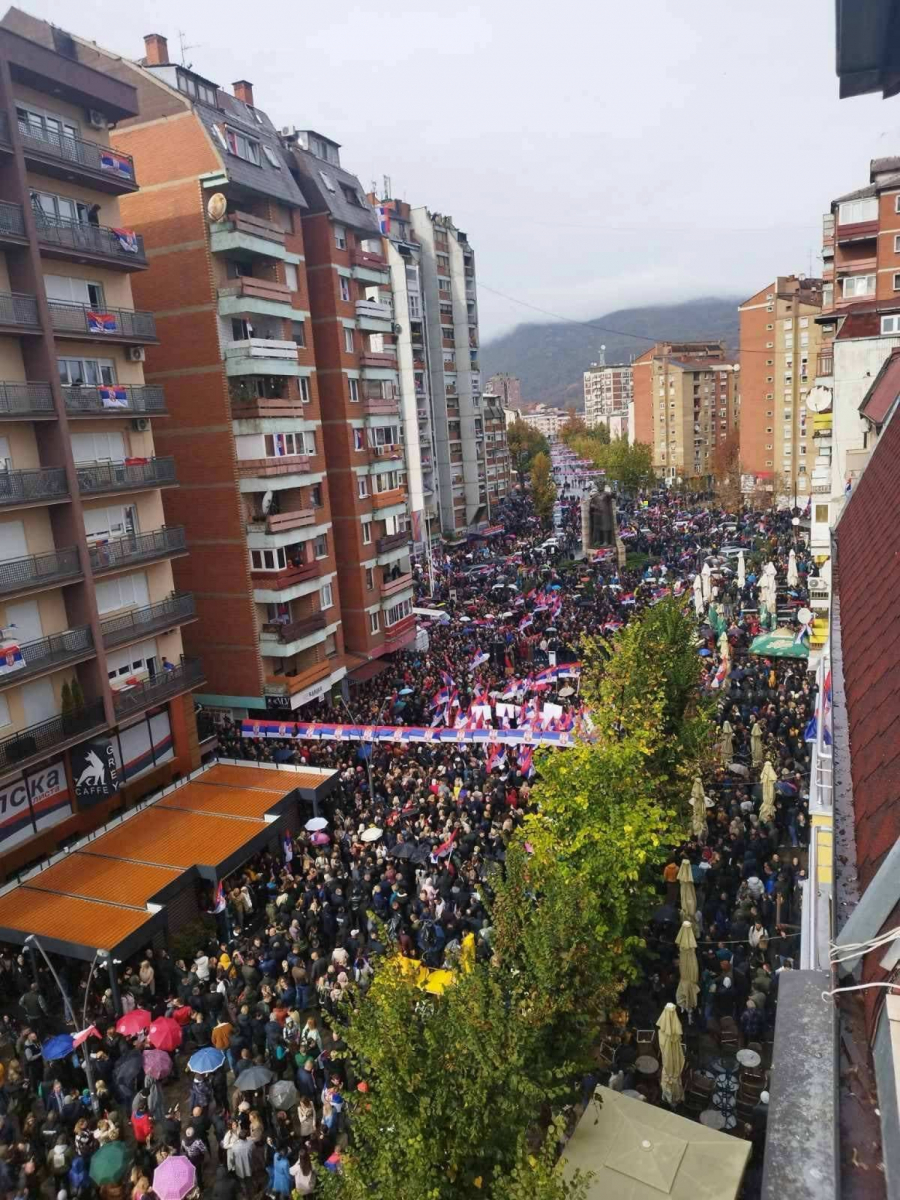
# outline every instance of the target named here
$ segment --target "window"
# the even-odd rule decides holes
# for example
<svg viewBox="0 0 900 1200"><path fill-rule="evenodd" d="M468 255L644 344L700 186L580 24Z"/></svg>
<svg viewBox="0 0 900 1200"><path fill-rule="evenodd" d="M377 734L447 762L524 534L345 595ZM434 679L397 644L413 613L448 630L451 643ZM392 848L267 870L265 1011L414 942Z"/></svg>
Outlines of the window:
<svg viewBox="0 0 900 1200"><path fill-rule="evenodd" d="M359 429L353 429L354 450L361 451L365 448L365 439L363 430Z"/></svg>
<svg viewBox="0 0 900 1200"><path fill-rule="evenodd" d="M98 611L101 615L126 607L141 607L149 604L149 592L146 573L141 572L97 582L95 588Z"/></svg>
<svg viewBox="0 0 900 1200"><path fill-rule="evenodd" d="M900 313L881 317L881 335L887 335L900 334Z"/></svg>
<svg viewBox="0 0 900 1200"><path fill-rule="evenodd" d="M334 234L335 244L338 249L344 250L347 248L346 231L344 227L339 225L334 225Z"/></svg>
<svg viewBox="0 0 900 1200"><path fill-rule="evenodd" d="M193 76L181 70L176 71L178 89L183 93L213 107L217 106L216 89Z"/></svg>
<svg viewBox="0 0 900 1200"><path fill-rule="evenodd" d="M349 302L351 298L350 291L350 284L348 279L344 276L339 276L340 299L344 302Z"/></svg>
<svg viewBox="0 0 900 1200"><path fill-rule="evenodd" d="M375 585L374 572L372 568L365 568L365 584L366 590L372 591Z"/></svg>
<svg viewBox="0 0 900 1200"><path fill-rule="evenodd" d="M900 253L900 234L894 236L894 253Z"/></svg>
<svg viewBox="0 0 900 1200"><path fill-rule="evenodd" d="M296 292L299 287L299 282L298 271L296 265L289 263L284 263L285 282L290 290Z"/></svg>
<svg viewBox="0 0 900 1200"><path fill-rule="evenodd" d="M325 584L320 591L320 608L323 612L333 606L333 592L331 584Z"/></svg>
<svg viewBox="0 0 900 1200"><path fill-rule="evenodd" d="M316 559L322 559L328 556L327 534L323 534L316 537L314 543L314 554Z"/></svg>
<svg viewBox="0 0 900 1200"><path fill-rule="evenodd" d="M268 434L264 436L265 451L266 457L279 457L293 455L301 455L308 452L305 448L305 434L288 432L282 433Z"/></svg>
<svg viewBox="0 0 900 1200"><path fill-rule="evenodd" d="M231 153L244 160L258 166L260 165L260 143L240 133L226 127L225 134L228 148Z"/></svg>
<svg viewBox="0 0 900 1200"><path fill-rule="evenodd" d="M126 447L123 433L115 431L105 432L85 433L77 432L70 435L73 454L76 463L106 462L123 462L126 456Z"/></svg>
<svg viewBox="0 0 900 1200"><path fill-rule="evenodd" d="M842 202L838 210L838 224L851 224L875 220L878 216L878 197L867 197L866 198Z"/></svg>
<svg viewBox="0 0 900 1200"><path fill-rule="evenodd" d="M93 281L66 276L46 274L44 278L45 291L48 300L52 302L56 301L87 306L95 310L104 308L104 293L102 285L99 281Z"/></svg>
<svg viewBox="0 0 900 1200"><path fill-rule="evenodd" d="M379 613L376 611L369 614L369 625L370 633L374 634L378 632L380 627L379 620Z"/></svg>
<svg viewBox="0 0 900 1200"><path fill-rule="evenodd" d="M900 291L900 273L894 273L893 278L893 291Z"/></svg>
<svg viewBox="0 0 900 1200"><path fill-rule="evenodd" d="M251 550L251 564L253 570L262 571L280 571L285 569L286 563L286 557L284 547L270 550Z"/></svg>
<svg viewBox="0 0 900 1200"><path fill-rule="evenodd" d="M349 378L349 390L350 402L354 403L358 403L360 398L359 387L359 380L355 378Z"/></svg>
<svg viewBox="0 0 900 1200"><path fill-rule="evenodd" d="M309 381L307 376L302 376L297 379L301 402L308 405L311 401L311 397Z"/></svg>
<svg viewBox="0 0 900 1200"><path fill-rule="evenodd" d="M281 161L272 149L267 145L263 144L262 149L265 156L270 165L277 169L281 170Z"/></svg>
<svg viewBox="0 0 900 1200"><path fill-rule="evenodd" d="M358 192L346 183L340 182L340 186L343 197L349 203L358 207L364 207L364 201Z"/></svg>
<svg viewBox="0 0 900 1200"><path fill-rule="evenodd" d="M17 118L20 130L27 135L50 143L56 146L61 145L65 147L68 140L79 136L78 126L51 113L30 107L16 103ZM70 152L66 147L66 153ZM70 151L74 154L74 148Z"/></svg>
<svg viewBox="0 0 900 1200"><path fill-rule="evenodd" d="M362 475L357 477L358 498L362 499L368 497L368 481L366 476Z"/></svg>
<svg viewBox="0 0 900 1200"><path fill-rule="evenodd" d="M409 616L412 610L412 600L406 599L386 610L385 615L385 627L388 628Z"/></svg>
<svg viewBox="0 0 900 1200"><path fill-rule="evenodd" d="M846 277L842 280L842 294L843 298L857 297L875 294L876 276L872 274Z"/></svg>
<svg viewBox="0 0 900 1200"><path fill-rule="evenodd" d="M344 329L344 341L345 351L352 354L355 349L355 341L354 330L346 327Z"/></svg>
<svg viewBox="0 0 900 1200"><path fill-rule="evenodd" d="M315 508L319 508L323 506L323 501L322 484L316 484L310 487L309 496L311 505Z"/></svg>
<svg viewBox="0 0 900 1200"><path fill-rule="evenodd" d="M115 364L113 360L105 359L83 359L59 358L58 366L62 386L108 386L116 383Z"/></svg>
<svg viewBox="0 0 900 1200"><path fill-rule="evenodd" d="M372 541L372 521L362 521L362 545L370 545Z"/></svg>

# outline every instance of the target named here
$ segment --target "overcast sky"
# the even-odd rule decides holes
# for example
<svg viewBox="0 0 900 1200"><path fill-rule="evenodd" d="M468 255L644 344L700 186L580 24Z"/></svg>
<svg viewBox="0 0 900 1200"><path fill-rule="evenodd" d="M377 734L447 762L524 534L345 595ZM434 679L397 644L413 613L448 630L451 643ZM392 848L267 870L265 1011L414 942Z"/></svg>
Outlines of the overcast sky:
<svg viewBox="0 0 900 1200"><path fill-rule="evenodd" d="M618 308L712 294L750 294L778 274L819 272L820 217L832 197L868 182L868 158L900 152L900 101L868 97L839 102L834 66L834 6L818 0L762 0L736 5L717 0L615 2L490 0L474 5L396 0L391 5L311 4L273 0L258 5L232 0L156 0L150 5L84 0L25 0L20 6L130 58L143 55L143 33L168 35L171 58L180 58L178 30L183 30L193 68L225 87L243 76L254 82L256 103L277 123L319 129L342 144L342 162L367 186L388 174L395 196L451 214L476 247L482 334L489 336L542 315L485 290L489 286L530 305L578 320Z"/></svg>

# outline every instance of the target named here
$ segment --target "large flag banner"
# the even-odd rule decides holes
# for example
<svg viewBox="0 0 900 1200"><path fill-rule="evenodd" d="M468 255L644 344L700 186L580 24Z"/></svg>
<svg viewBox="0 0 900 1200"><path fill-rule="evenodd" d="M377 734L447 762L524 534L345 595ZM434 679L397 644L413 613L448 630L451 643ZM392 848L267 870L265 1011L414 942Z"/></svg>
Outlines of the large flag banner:
<svg viewBox="0 0 900 1200"><path fill-rule="evenodd" d="M134 230L113 227L112 232L116 238L122 250L128 253L138 254L139 250L139 244L137 236Z"/></svg>
<svg viewBox="0 0 900 1200"><path fill-rule="evenodd" d="M20 646L14 643L8 643L0 648L0 676L10 674L24 667L25 663Z"/></svg>
<svg viewBox="0 0 900 1200"><path fill-rule="evenodd" d="M102 170L108 171L132 181L134 180L134 170L132 161L130 157L118 153L110 149L102 149L100 153L100 166Z"/></svg>
<svg viewBox="0 0 900 1200"><path fill-rule="evenodd" d="M120 386L99 386L98 391L102 404L103 408L128 408L127 388Z"/></svg>
<svg viewBox="0 0 900 1200"><path fill-rule="evenodd" d="M117 317L110 313L97 312L92 310L87 310L86 316L88 329L89 332L97 333L114 334L120 332L119 323Z"/></svg>

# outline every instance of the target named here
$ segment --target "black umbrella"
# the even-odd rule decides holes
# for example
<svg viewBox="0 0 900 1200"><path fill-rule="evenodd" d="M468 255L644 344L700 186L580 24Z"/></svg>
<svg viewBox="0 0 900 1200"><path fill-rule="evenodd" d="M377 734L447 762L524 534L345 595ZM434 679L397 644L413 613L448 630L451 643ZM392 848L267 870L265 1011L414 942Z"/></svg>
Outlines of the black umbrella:
<svg viewBox="0 0 900 1200"><path fill-rule="evenodd" d="M399 860L408 860L412 857L413 851L413 846L409 843L399 843L387 851L387 855Z"/></svg>
<svg viewBox="0 0 900 1200"><path fill-rule="evenodd" d="M410 857L410 862L420 865L424 865L429 861L430 855L430 849L426 846L421 844L415 847Z"/></svg>
<svg viewBox="0 0 900 1200"><path fill-rule="evenodd" d="M267 1086L274 1078L274 1073L267 1068L260 1066L253 1066L241 1072L236 1081L235 1086L242 1092L254 1091Z"/></svg>
<svg viewBox="0 0 900 1200"><path fill-rule="evenodd" d="M126 1093L133 1091L138 1078L143 1079L144 1071L143 1059L141 1052L135 1049L128 1052L115 1064L112 1075L114 1087L121 1092Z"/></svg>

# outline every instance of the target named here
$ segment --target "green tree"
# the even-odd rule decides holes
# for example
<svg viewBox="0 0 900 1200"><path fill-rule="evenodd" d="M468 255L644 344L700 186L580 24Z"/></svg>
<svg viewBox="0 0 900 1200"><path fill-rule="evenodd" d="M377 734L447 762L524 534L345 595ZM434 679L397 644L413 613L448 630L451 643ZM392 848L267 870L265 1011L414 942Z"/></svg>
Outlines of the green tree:
<svg viewBox="0 0 900 1200"><path fill-rule="evenodd" d="M517 473L520 486L524 486L525 478L534 457L541 453L549 455L549 444L544 436L521 420L516 420L507 426L507 445L513 467Z"/></svg>
<svg viewBox="0 0 900 1200"><path fill-rule="evenodd" d="M651 485L655 477L652 462L652 450L649 445L642 443L629 444L627 436L610 440L609 432L606 426L601 425L583 435L574 437L570 443L571 449L604 470L609 481L616 481L627 490L634 490Z"/></svg>
<svg viewBox="0 0 900 1200"><path fill-rule="evenodd" d="M552 517L553 507L556 497L556 487L551 475L551 463L548 454L541 452L534 457L531 464L530 479L532 505L544 528L548 528Z"/></svg>

